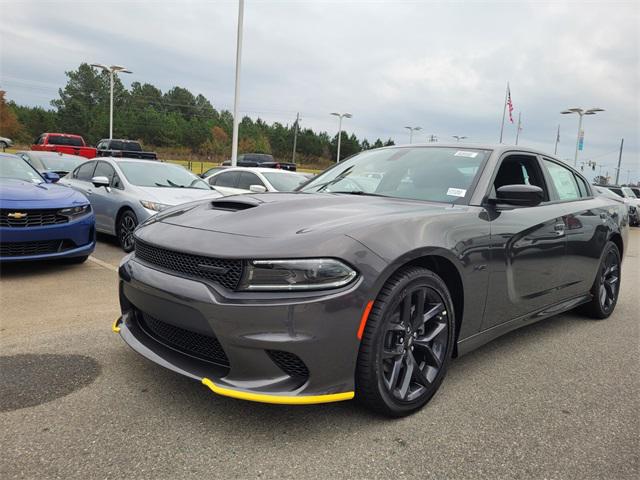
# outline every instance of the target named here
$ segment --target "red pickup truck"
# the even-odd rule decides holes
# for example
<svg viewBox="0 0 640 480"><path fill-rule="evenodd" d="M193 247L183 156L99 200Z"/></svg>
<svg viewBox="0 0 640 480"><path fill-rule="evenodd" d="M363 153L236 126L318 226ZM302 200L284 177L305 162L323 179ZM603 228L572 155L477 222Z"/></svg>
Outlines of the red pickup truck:
<svg viewBox="0 0 640 480"><path fill-rule="evenodd" d="M89 159L97 156L97 149L86 145L84 139L79 135L56 133L44 133L35 140L34 145L31 146L31 150L38 151L50 151L82 156Z"/></svg>

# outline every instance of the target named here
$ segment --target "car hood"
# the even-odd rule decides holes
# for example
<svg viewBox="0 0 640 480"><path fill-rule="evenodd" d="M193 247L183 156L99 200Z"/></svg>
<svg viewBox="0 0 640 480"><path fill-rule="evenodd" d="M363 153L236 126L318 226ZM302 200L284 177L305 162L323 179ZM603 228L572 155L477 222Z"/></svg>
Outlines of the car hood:
<svg viewBox="0 0 640 480"><path fill-rule="evenodd" d="M456 207L446 204L432 204L424 202L380 197L337 194L285 193L268 193L264 194L229 196L209 202L200 202L168 210L155 217L155 221L173 225L209 231L253 237L272 238L331 231L348 234L368 225L379 223L387 223L391 220L413 219L419 216L444 214Z"/></svg>
<svg viewBox="0 0 640 480"><path fill-rule="evenodd" d="M58 208L75 204L84 204L89 203L85 196L69 188L61 185L45 183L37 184L31 182L15 179L6 179L0 179L0 200L3 208L10 208L18 206L28 206L32 208Z"/></svg>
<svg viewBox="0 0 640 480"><path fill-rule="evenodd" d="M209 190L189 188L154 187L136 187L140 191L140 195L145 197L139 199L152 201L172 206L179 205L196 200L208 198L218 198L222 196L220 193L214 190Z"/></svg>

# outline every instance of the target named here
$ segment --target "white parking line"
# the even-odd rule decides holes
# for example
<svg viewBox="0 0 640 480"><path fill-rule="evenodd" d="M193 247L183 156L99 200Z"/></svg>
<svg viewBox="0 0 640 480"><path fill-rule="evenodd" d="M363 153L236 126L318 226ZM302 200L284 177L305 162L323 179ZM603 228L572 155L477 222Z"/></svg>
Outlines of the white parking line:
<svg viewBox="0 0 640 480"><path fill-rule="evenodd" d="M108 263L96 258L93 256L89 256L89 260L105 268L114 272L118 272L118 268Z"/></svg>

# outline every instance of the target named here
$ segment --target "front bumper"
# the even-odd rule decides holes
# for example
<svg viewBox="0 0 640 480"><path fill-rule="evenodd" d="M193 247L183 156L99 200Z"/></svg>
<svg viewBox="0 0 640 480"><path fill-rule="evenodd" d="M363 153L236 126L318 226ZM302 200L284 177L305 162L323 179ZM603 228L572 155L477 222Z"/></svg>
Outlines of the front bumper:
<svg viewBox="0 0 640 480"><path fill-rule="evenodd" d="M280 294L233 292L204 281L180 277L157 269L129 255L120 266L120 299L122 315L112 327L130 347L153 362L202 383L218 394L248 400L271 403L298 404L320 403L352 399L354 395L354 375L359 346L358 331L367 297L367 286L362 277L343 289L311 294ZM180 348L151 333L145 320L148 316L172 328L206 336L214 336L226 353L228 364L213 363ZM285 352L296 357L303 362L308 374L304 376L292 374L276 362L272 352Z"/></svg>
<svg viewBox="0 0 640 480"><path fill-rule="evenodd" d="M68 223L35 227L6 227L0 228L0 245L7 254L0 254L0 262L30 261L85 256L91 254L95 247L95 217L92 213ZM26 252L37 250L44 253L28 254L19 254L22 249ZM29 248L34 245L42 245L41 249Z"/></svg>

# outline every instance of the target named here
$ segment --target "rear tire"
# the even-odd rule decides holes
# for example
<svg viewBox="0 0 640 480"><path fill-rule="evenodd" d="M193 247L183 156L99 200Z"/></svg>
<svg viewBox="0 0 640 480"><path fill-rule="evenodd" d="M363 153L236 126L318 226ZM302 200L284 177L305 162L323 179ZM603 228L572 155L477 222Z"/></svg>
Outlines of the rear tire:
<svg viewBox="0 0 640 480"><path fill-rule="evenodd" d="M117 235L120 246L127 253L131 252L134 248L133 233L138 224L137 217L133 211L129 210L126 210L120 215L117 226Z"/></svg>
<svg viewBox="0 0 640 480"><path fill-rule="evenodd" d="M621 262L619 250L615 243L609 241L605 246L595 280L591 290L592 298L590 302L579 307L580 312L594 319L606 319L613 313L619 296L621 272Z"/></svg>
<svg viewBox="0 0 640 480"><path fill-rule="evenodd" d="M427 269L418 267L408 267L393 275L381 290L370 313L360 346L356 372L356 398L369 408L386 416L401 417L414 413L425 405L437 391L446 373L452 354L455 335L455 325L453 303L447 287L439 276Z"/></svg>

